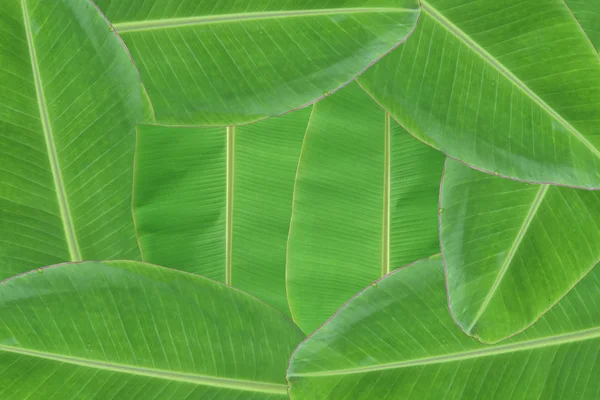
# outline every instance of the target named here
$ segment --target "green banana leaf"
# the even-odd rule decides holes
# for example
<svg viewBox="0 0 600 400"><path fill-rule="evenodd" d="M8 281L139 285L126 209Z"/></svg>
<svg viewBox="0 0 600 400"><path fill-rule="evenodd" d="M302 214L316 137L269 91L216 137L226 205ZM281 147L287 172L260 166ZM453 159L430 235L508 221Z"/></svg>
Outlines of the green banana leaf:
<svg viewBox="0 0 600 400"><path fill-rule="evenodd" d="M73 263L54 266L6 280L0 286L0 397L7 400L40 399L78 400L83 399L287 399L285 372L290 353L303 337L299 329L280 313L247 294L198 276L135 261Z"/></svg>
<svg viewBox="0 0 600 400"><path fill-rule="evenodd" d="M144 118L144 98L139 76L123 45L94 5L88 1L66 0L46 1L38 0L2 1L0 12L0 144L0 279L50 264L87 259L140 258L131 211L132 166L135 148L135 123Z"/></svg>
<svg viewBox="0 0 600 400"><path fill-rule="evenodd" d="M408 400L518 400L533 399L556 400L596 400L600 391L600 365L597 361L600 348L600 267L596 269L537 323L518 336L495 346L485 345L465 335L452 321L446 302L442 261L438 258L419 262L412 266L398 270L370 286L346 305L328 322L301 344L292 356L288 373L291 400L347 399Z"/></svg>
<svg viewBox="0 0 600 400"><path fill-rule="evenodd" d="M328 0L262 1L240 0L209 1L187 0L96 0L120 34L130 50L155 105L159 122L174 125L231 125L245 123L284 113L311 103L350 81L374 62L407 38L415 27L419 14L418 0Z"/></svg>
<svg viewBox="0 0 600 400"><path fill-rule="evenodd" d="M545 185L532 185L499 178L476 171L450 158L446 165L440 200L440 228L442 251L446 265L450 305L454 318L465 332L489 343L497 342L522 330L533 323L562 297L600 261L600 192Z"/></svg>
<svg viewBox="0 0 600 400"><path fill-rule="evenodd" d="M535 183L550 183L587 188L600 189L600 138L598 126L600 119L600 58L562 0L483 0L472 2L461 0L423 0L421 17L416 31L405 44L383 59L359 79L359 83L414 136L452 157L486 172Z"/></svg>
<svg viewBox="0 0 600 400"><path fill-rule="evenodd" d="M564 0L578 22L589 38L591 42L597 51L600 51L600 3L596 0Z"/></svg>
<svg viewBox="0 0 600 400"><path fill-rule="evenodd" d="M296 182L288 249L287 277L288 299L294 320L307 334L318 327L352 296L372 281L409 262L439 252L437 221L437 207L439 188L444 159L443 155L418 142L390 119L354 82L330 97L315 104L303 146Z"/></svg>
<svg viewBox="0 0 600 400"><path fill-rule="evenodd" d="M134 212L144 260L150 262L200 274L245 290L289 315L285 283L286 244L289 230L294 182L300 152L311 109L303 109L281 117L269 119L248 125L228 128L188 128L140 125L136 158L134 196Z"/></svg>

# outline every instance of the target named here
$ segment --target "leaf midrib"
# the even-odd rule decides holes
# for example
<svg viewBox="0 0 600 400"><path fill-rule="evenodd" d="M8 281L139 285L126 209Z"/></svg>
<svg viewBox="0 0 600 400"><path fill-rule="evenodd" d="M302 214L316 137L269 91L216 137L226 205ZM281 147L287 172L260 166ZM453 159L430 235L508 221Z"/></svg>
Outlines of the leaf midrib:
<svg viewBox="0 0 600 400"><path fill-rule="evenodd" d="M376 7L366 8L349 8L310 10L268 11L262 12L238 13L178 18L171 18L143 21L121 22L113 24L114 28L120 33L139 31L174 28L186 26L193 26L220 23L239 22L251 20L262 20L283 18L348 14L373 13L419 13L418 9Z"/></svg>
<svg viewBox="0 0 600 400"><path fill-rule="evenodd" d="M382 277L386 275L390 272L390 216L391 212L390 207L390 196L391 192L390 173L390 156L391 134L391 117L389 113L385 112L384 139L384 178L383 199L382 250L382 266L381 275Z"/></svg>
<svg viewBox="0 0 600 400"><path fill-rule="evenodd" d="M448 32L461 41L478 55L486 62L493 67L510 81L562 125L569 132L600 160L600 149L598 149L556 111L551 107L534 92L522 81L500 62L484 49L468 35L455 25L425 0L421 0L422 10L434 19L438 23L444 27Z"/></svg>
<svg viewBox="0 0 600 400"><path fill-rule="evenodd" d="M512 244L493 284L477 312L470 325L466 330L467 333L470 333L485 311L494 296L511 264L517 251L530 227L532 222L550 187L549 185L541 185L536 194L525 217L521 226L518 231Z"/></svg>
<svg viewBox="0 0 600 400"><path fill-rule="evenodd" d="M363 373L386 370L406 368L418 366L439 364L453 362L458 362L470 359L511 353L555 346L600 338L600 327L596 327L589 329L553 336L536 339L515 343L483 348L481 349L438 356L427 357L420 359L410 360L363 367L345 369L302 373L292 373L288 376L301 377L309 377L332 376Z"/></svg>
<svg viewBox="0 0 600 400"><path fill-rule="evenodd" d="M73 221L70 211L66 190L62 176L51 125L49 118L45 97L34 44L33 37L26 0L21 0L24 24L32 66L32 70L41 122L48 154L49 162L53 178L57 199L66 240L70 256L70 261L82 261L81 253L79 247L76 237Z"/></svg>
<svg viewBox="0 0 600 400"><path fill-rule="evenodd" d="M0 345L0 351L4 351L59 362L91 368L159 379L175 381L207 386L229 389L274 394L287 395L287 385L274 383L242 380L179 372L169 371L150 368L127 365L116 363L99 361L70 356L66 356L34 350L12 347L13 346Z"/></svg>
<svg viewBox="0 0 600 400"><path fill-rule="evenodd" d="M226 230L226 249L225 254L226 258L225 273L225 283L230 286L232 285L232 259L233 249L232 245L233 233L233 220L235 169L234 165L235 161L235 126L228 126L226 130Z"/></svg>

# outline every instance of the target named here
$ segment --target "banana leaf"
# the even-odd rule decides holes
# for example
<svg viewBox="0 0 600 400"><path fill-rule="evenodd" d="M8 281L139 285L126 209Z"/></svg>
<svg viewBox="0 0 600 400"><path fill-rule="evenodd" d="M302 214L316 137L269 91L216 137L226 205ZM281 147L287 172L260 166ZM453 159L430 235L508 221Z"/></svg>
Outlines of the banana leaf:
<svg viewBox="0 0 600 400"><path fill-rule="evenodd" d="M327 323L302 343L293 354L288 372L291 400L347 399L468 400L509 400L534 399L557 400L567 399L594 400L600 391L600 365L597 361L600 350L600 267L594 270L548 313L522 334L496 345L485 345L465 335L451 319L446 301L442 261L438 258L422 261L394 272L370 286L348 303Z"/></svg>
<svg viewBox="0 0 600 400"><path fill-rule="evenodd" d="M288 314L285 279L286 246L292 209L292 195L299 156L311 109L304 109L289 114L248 125L226 128L189 128L140 125L135 169L134 212L144 260L198 274L223 282L246 291Z"/></svg>
<svg viewBox="0 0 600 400"><path fill-rule="evenodd" d="M423 0L421 17L416 31L405 44L383 59L359 79L364 88L413 135L450 156L483 171L506 177L542 184L549 183L592 189L600 189L600 138L598 126L600 119L600 58L576 20L562 0L541 0L526 2L519 0L483 0L472 2L461 0Z"/></svg>
<svg viewBox="0 0 600 400"><path fill-rule="evenodd" d="M280 313L247 294L198 276L143 263L130 261L74 263L54 266L6 280L0 284L0 398L10 400L21 400L30 398L74 400L87 399L287 399L285 372L289 356L303 336L297 327Z"/></svg>
<svg viewBox="0 0 600 400"><path fill-rule="evenodd" d="M446 265L449 299L454 318L465 331L485 342L497 342L522 330L533 323L559 300L600 261L600 192L545 185L532 185L499 178L473 170L454 160L447 160L440 198L440 228L442 251Z"/></svg>
<svg viewBox="0 0 600 400"><path fill-rule="evenodd" d="M419 15L418 0L329 0L261 1L241 0L208 1L188 0L96 0L97 5L104 11L131 51L156 108L159 123L178 125L231 125L245 123L284 113L311 103L349 82L374 62L406 39L414 29Z"/></svg>
<svg viewBox="0 0 600 400"><path fill-rule="evenodd" d="M439 252L437 221L437 204L443 161L443 155L418 142L396 124L355 84L351 84L332 96L314 105L311 118L303 146L296 179L292 217L288 246L287 279L288 297L294 321L307 333L311 332L328 318L346 301L370 282L409 262Z"/></svg>
<svg viewBox="0 0 600 400"><path fill-rule="evenodd" d="M589 38L596 51L600 51L600 3L596 0L564 0L578 22Z"/></svg>
<svg viewBox="0 0 600 400"><path fill-rule="evenodd" d="M123 45L99 11L89 1L63 0L50 1L25 0L21 1L3 1L0 7L0 136L0 161L2 177L0 181L0 279L50 264L87 259L140 258L131 211L132 166L135 148L135 125L149 109L137 72Z"/></svg>

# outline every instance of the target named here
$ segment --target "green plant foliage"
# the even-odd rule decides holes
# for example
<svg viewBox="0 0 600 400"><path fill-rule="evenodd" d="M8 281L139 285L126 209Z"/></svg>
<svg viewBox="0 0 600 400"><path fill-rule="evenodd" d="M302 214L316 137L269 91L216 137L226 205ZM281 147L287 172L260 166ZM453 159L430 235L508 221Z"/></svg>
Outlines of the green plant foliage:
<svg viewBox="0 0 600 400"><path fill-rule="evenodd" d="M143 116L143 94L138 75L124 47L97 9L90 2L28 0L24 1L3 1L0 10L0 150L1 157L0 200L0 279L50 264L87 259L140 258L131 213L132 165L135 147L135 125Z"/></svg>
<svg viewBox="0 0 600 400"><path fill-rule="evenodd" d="M253 294L285 313L289 313L286 296L285 279L286 246L292 207L294 181L300 152L311 109L304 109L284 116L233 128L187 128L140 125L135 170L134 209L141 248L145 261L200 274L229 284Z"/></svg>
<svg viewBox="0 0 600 400"><path fill-rule="evenodd" d="M421 17L416 32L405 44L378 63L359 80L366 90L412 134L432 146L455 158L488 172L531 182L550 183L600 189L600 137L597 130L600 117L600 59L571 13L562 0L539 0L531 2L516 0L466 2L462 0L423 0Z"/></svg>
<svg viewBox="0 0 600 400"><path fill-rule="evenodd" d="M287 277L290 306L295 321L306 333L311 332L324 322L336 309L367 284L410 261L439 252L436 215L437 197L443 162L443 155L418 142L391 120L356 84L352 84L314 106L302 151L296 183L288 249Z"/></svg>
<svg viewBox="0 0 600 400"><path fill-rule="evenodd" d="M294 324L277 311L244 293L201 277L140 262L116 261L75 263L55 266L10 279L0 284L0 367L0 391L3 399L19 400L31 397L71 399L233 399L286 399L285 371L288 357L303 336Z"/></svg>
<svg viewBox="0 0 600 400"><path fill-rule="evenodd" d="M0 5L0 400L484 400L600 400L600 106L600 0L1 0Z"/></svg>
<svg viewBox="0 0 600 400"><path fill-rule="evenodd" d="M537 323L522 334L496 345L488 346L466 336L453 322L447 310L442 261L435 257L394 272L362 292L344 307L327 323L300 345L293 355L288 372L291 400L348 399L405 399L409 400L466 399L595 399L600 388L600 364L596 363L600 342L600 308L588 306L597 302L600 285L600 269L596 269Z"/></svg>
<svg viewBox="0 0 600 400"><path fill-rule="evenodd" d="M590 41L597 51L600 49L600 3L596 0L564 0L567 5L589 38Z"/></svg>
<svg viewBox="0 0 600 400"><path fill-rule="evenodd" d="M549 309L600 261L600 192L545 185L530 185L499 178L473 170L456 161L447 160L439 206L444 210L440 215L440 229L442 248L446 264L449 299L454 318L465 331L485 342L497 342L524 329Z"/></svg>
<svg viewBox="0 0 600 400"><path fill-rule="evenodd" d="M112 22L132 53L155 105L159 122L173 124L238 124L280 114L309 103L347 83L371 64L403 41L413 31L419 15L418 0L333 0L316 2L311 0L279 1L252 1L144 0L98 0L98 5Z"/></svg>

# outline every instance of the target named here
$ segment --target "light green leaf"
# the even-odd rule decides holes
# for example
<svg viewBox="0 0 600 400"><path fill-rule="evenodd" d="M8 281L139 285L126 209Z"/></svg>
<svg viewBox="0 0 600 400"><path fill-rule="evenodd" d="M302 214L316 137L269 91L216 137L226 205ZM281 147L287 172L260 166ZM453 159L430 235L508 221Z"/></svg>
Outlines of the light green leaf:
<svg viewBox="0 0 600 400"><path fill-rule="evenodd" d="M285 281L286 246L292 209L292 196L296 171L303 138L308 124L310 109L304 109L287 115L233 128L184 128L140 125L139 130L134 193L134 211L144 260L162 265L200 274L245 290L288 314Z"/></svg>
<svg viewBox="0 0 600 400"><path fill-rule="evenodd" d="M105 19L90 1L62 0L50 1L25 0L21 1L3 1L0 7L0 30L3 38L0 45L0 237L0 279L50 264L85 259L140 258L131 211L132 166L135 148L135 123L144 117L143 104L147 105L138 75L124 47Z"/></svg>
<svg viewBox="0 0 600 400"><path fill-rule="evenodd" d="M600 261L600 192L545 185L532 185L491 176L474 170L450 158L446 164L440 201L440 228L442 248L447 270L447 280L451 310L456 321L469 334L475 336L484 342L497 342L522 330L533 323L562 297Z"/></svg>
<svg viewBox="0 0 600 400"><path fill-rule="evenodd" d="M453 322L447 308L442 262L438 259L430 259L394 272L362 292L337 313L331 320L300 345L293 355L288 372L291 400L347 399L460 400L518 400L533 399L556 400L568 399L597 400L600 389L600 365L597 361L600 348L600 309L598 305L600 289L600 268L597 268L538 322L519 336L490 347L466 336Z"/></svg>
<svg viewBox="0 0 600 400"><path fill-rule="evenodd" d="M564 0L571 11L597 51L600 51L600 2L596 0Z"/></svg>
<svg viewBox="0 0 600 400"><path fill-rule="evenodd" d="M449 155L486 172L536 183L550 183L589 188L600 188L600 58L562 0L523 1L519 0L483 0L472 2L461 0L423 0L421 17L416 32L405 44L378 63L358 80L360 84L414 136Z"/></svg>
<svg viewBox="0 0 600 400"><path fill-rule="evenodd" d="M369 283L408 262L439 252L439 246L436 215L439 187L443 162L443 155L418 142L396 124L354 83L336 94L314 105L298 168L288 249L287 277L288 297L295 322L307 333L313 331L347 300Z"/></svg>
<svg viewBox="0 0 600 400"><path fill-rule="evenodd" d="M54 266L13 278L0 284L0 397L9 400L21 400L29 398L74 400L85 399L283 399L287 398L285 371L289 356L303 336L297 327L281 314L247 294L198 276L138 262L128 261L86 262Z"/></svg>
<svg viewBox="0 0 600 400"><path fill-rule="evenodd" d="M287 112L313 102L350 81L370 65L404 40L413 30L419 15L418 0L329 0L261 1L241 0L208 1L188 0L98 0L98 4L120 33L135 59L155 106L159 122L177 125L229 125L249 122Z"/></svg>

